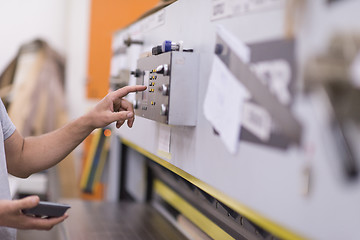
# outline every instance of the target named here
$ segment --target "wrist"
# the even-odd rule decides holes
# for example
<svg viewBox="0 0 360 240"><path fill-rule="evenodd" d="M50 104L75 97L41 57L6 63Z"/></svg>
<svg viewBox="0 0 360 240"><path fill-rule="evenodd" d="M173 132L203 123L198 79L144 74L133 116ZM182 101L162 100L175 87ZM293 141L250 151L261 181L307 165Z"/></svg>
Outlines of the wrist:
<svg viewBox="0 0 360 240"><path fill-rule="evenodd" d="M84 130L90 133L96 128L95 122L91 114L88 113L82 116L78 119L80 126L83 126Z"/></svg>

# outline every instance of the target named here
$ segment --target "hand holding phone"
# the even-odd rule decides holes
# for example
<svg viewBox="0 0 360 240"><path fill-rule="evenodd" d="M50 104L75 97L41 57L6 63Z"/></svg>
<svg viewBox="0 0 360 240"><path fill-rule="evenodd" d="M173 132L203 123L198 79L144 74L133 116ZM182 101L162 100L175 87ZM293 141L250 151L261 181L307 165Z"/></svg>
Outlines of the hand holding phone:
<svg viewBox="0 0 360 240"><path fill-rule="evenodd" d="M64 215L66 211L66 210L70 208L70 205L57 203L52 202L40 201L38 205L32 208L28 209L23 209L22 211L24 214L43 218L60 217Z"/></svg>

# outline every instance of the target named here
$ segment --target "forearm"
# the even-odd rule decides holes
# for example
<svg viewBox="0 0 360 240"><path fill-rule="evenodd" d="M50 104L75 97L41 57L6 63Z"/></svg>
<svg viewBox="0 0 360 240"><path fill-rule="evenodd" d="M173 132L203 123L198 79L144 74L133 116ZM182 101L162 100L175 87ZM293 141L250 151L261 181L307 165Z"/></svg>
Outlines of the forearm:
<svg viewBox="0 0 360 240"><path fill-rule="evenodd" d="M24 138L23 150L20 158L22 169L25 172L21 175L28 176L33 173L41 171L53 166L62 160L73 150L93 131L94 127L91 126L90 119L86 116L84 116L79 118L59 129L50 133L44 135L33 137Z"/></svg>
<svg viewBox="0 0 360 240"><path fill-rule="evenodd" d="M120 128L126 120L128 126L132 127L134 120L134 112L132 104L122 98L130 92L144 91L147 86L128 86L110 93L99 102L90 112L74 121L55 131L44 135L35 137L23 138L17 130L5 141L5 149L8 172L19 177L26 177L35 172L41 171L50 167L56 164L62 160L96 128L104 127L113 122L116 122L116 127Z"/></svg>

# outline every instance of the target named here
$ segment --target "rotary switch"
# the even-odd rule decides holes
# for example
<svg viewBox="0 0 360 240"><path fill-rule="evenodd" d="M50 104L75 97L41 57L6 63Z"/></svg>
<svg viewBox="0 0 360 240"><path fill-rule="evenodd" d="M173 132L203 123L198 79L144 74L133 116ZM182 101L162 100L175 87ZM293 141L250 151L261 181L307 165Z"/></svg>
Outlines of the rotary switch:
<svg viewBox="0 0 360 240"><path fill-rule="evenodd" d="M162 87L161 85L160 89L162 93L162 95L167 96L169 95L169 85L167 84L162 84Z"/></svg>
<svg viewBox="0 0 360 240"><path fill-rule="evenodd" d="M161 104L161 109L160 113L162 116L166 116L168 113L168 106L164 104Z"/></svg>
<svg viewBox="0 0 360 240"><path fill-rule="evenodd" d="M163 74L165 76L169 75L169 68L168 64L162 64L164 65L159 65L156 69L156 73L161 74Z"/></svg>

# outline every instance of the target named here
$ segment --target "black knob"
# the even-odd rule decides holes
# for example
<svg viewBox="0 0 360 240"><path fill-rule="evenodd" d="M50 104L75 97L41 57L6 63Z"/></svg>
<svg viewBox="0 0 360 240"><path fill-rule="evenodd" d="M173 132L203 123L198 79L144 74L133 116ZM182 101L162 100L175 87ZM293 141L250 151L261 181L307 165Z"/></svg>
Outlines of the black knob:
<svg viewBox="0 0 360 240"><path fill-rule="evenodd" d="M162 53L162 47L163 46L159 45L152 48L152 55L157 55Z"/></svg>
<svg viewBox="0 0 360 240"><path fill-rule="evenodd" d="M129 47L130 45L134 44L143 45L144 42L140 40L134 40L129 37L130 38L128 38L124 40L124 44Z"/></svg>
<svg viewBox="0 0 360 240"><path fill-rule="evenodd" d="M139 69L137 69L134 71L129 72L132 73L130 74L136 76L134 77L139 77L143 75L143 72Z"/></svg>

